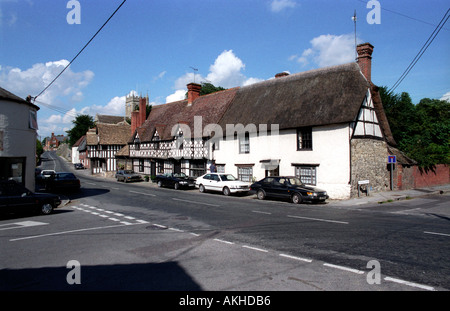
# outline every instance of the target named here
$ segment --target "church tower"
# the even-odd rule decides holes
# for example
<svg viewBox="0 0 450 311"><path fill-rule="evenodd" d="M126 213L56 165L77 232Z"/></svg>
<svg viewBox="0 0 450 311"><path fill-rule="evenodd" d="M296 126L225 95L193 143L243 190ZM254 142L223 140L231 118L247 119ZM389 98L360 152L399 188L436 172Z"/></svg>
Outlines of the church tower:
<svg viewBox="0 0 450 311"><path fill-rule="evenodd" d="M133 93L135 92L133 92L128 95L126 95L125 112L125 117L131 119L131 112L137 110L139 107L139 98L141 98Z"/></svg>

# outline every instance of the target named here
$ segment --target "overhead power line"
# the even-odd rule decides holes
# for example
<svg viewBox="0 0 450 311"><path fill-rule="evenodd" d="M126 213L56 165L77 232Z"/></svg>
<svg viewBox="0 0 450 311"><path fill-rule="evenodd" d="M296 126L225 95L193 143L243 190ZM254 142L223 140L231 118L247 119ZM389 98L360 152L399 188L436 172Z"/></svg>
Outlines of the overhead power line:
<svg viewBox="0 0 450 311"><path fill-rule="evenodd" d="M426 21L413 17L409 16L405 14L388 9L384 6L380 8L383 10L409 19L416 21L433 26L437 26L436 25ZM367 1L369 0L356 0L362 3L367 4ZM448 31L450 29L444 28L443 29Z"/></svg>
<svg viewBox="0 0 450 311"><path fill-rule="evenodd" d="M104 27L116 13L122 6L126 1L127 0L123 0L123 1L112 14L107 20L92 37L85 45L76 55L52 81L36 96L34 97L34 101L52 85L63 73L75 60L91 42Z"/></svg>
<svg viewBox="0 0 450 311"><path fill-rule="evenodd" d="M393 92L400 84L409 73L419 60L434 40L449 18L450 17L448 14L450 10L450 9L448 9L445 14L444 16L436 27L432 34L430 35L428 39L424 44L421 49L405 70L401 76L399 78L389 90L389 92Z"/></svg>

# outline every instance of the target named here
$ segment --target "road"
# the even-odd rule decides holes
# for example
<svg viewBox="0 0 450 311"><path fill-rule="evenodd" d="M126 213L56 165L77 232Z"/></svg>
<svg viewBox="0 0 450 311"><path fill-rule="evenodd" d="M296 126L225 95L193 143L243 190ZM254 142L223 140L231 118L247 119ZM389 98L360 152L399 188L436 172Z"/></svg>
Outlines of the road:
<svg viewBox="0 0 450 311"><path fill-rule="evenodd" d="M118 183L113 180L89 176L86 172L76 171L82 183L82 192L69 195L71 202L48 216L3 216L0 220L1 261L0 288L11 290L196 290L220 291L237 290L249 291L350 290L387 291L450 290L450 226L449 195L442 195L361 208L309 204L295 205L288 202L268 200L260 201L250 196L225 196L213 193L201 194L196 190L180 191L152 186L148 183ZM42 167L59 171L73 170L70 165L50 152Z"/></svg>

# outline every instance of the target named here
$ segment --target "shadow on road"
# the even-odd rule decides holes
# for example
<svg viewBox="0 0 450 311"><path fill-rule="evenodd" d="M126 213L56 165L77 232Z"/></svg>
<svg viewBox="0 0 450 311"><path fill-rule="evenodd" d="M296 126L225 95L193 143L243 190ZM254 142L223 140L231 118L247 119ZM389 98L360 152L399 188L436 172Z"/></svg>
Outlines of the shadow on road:
<svg viewBox="0 0 450 311"><path fill-rule="evenodd" d="M78 271L72 265L70 268L62 267L53 267L20 269L16 270L12 269L5 269L0 271L0 291L30 291L43 290L68 291L198 291L202 289L184 270L177 262L166 262L164 263L126 264L91 266L85 266L81 263ZM73 280L79 280L80 284L68 284L67 278L73 283Z"/></svg>

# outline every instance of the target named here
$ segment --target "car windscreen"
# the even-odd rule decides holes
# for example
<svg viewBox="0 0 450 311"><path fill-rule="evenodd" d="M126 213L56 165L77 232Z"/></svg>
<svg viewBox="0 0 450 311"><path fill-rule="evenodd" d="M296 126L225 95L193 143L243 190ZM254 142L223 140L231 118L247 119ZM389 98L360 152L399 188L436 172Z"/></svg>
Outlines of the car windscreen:
<svg viewBox="0 0 450 311"><path fill-rule="evenodd" d="M59 179L66 179L64 180L71 179L76 179L75 175L71 173L58 173L60 174L56 174L56 178Z"/></svg>
<svg viewBox="0 0 450 311"><path fill-rule="evenodd" d="M236 179L233 175L229 174L221 174L220 177L222 181L235 181Z"/></svg>
<svg viewBox="0 0 450 311"><path fill-rule="evenodd" d="M303 184L299 178L288 178L289 183L292 185L302 186Z"/></svg>
<svg viewBox="0 0 450 311"><path fill-rule="evenodd" d="M187 177L186 174L182 173L174 173L173 176L176 177L184 178Z"/></svg>
<svg viewBox="0 0 450 311"><path fill-rule="evenodd" d="M130 170L126 170L125 169L124 174L134 174L134 171Z"/></svg>

